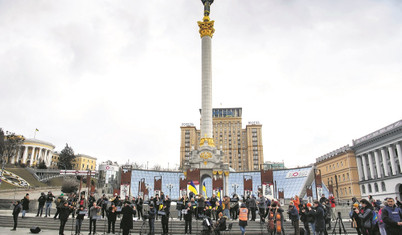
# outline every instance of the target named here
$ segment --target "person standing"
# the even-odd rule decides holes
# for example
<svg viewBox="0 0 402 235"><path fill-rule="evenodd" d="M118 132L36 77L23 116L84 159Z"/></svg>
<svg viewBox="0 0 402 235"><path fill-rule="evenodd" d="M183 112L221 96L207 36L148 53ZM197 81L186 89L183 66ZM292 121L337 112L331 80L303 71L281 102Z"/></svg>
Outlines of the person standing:
<svg viewBox="0 0 402 235"><path fill-rule="evenodd" d="M382 219L385 224L385 227L387 235L398 235L402 234L402 213L401 209L396 206L393 198L387 198L387 204L382 211Z"/></svg>
<svg viewBox="0 0 402 235"><path fill-rule="evenodd" d="M84 206L82 206L80 205L78 210L76 212L76 226L75 235L79 235L81 233L81 229L82 223L84 219L85 215Z"/></svg>
<svg viewBox="0 0 402 235"><path fill-rule="evenodd" d="M214 209L213 213L215 214L215 221L217 221L219 217L219 213L223 212L223 210L222 206L221 206L219 201L217 201L215 206Z"/></svg>
<svg viewBox="0 0 402 235"><path fill-rule="evenodd" d="M27 193L25 197L21 200L22 202L22 218L24 218L27 211L29 211L29 204L30 202L29 197L29 193Z"/></svg>
<svg viewBox="0 0 402 235"><path fill-rule="evenodd" d="M67 222L69 216L71 212L73 207L68 205L68 201L64 201L63 205L61 206L60 207L59 215L60 223L59 231L59 235L64 235L64 229L65 225Z"/></svg>
<svg viewBox="0 0 402 235"><path fill-rule="evenodd" d="M133 217L134 211L130 204L126 202L125 201L124 206L121 211L122 216L123 216L121 220L120 227L123 231L123 235L128 235L130 231L133 227Z"/></svg>
<svg viewBox="0 0 402 235"><path fill-rule="evenodd" d="M100 207L96 205L96 202L93 202L91 209L89 209L89 217L90 221L89 226L89 234L91 234L92 233L92 229L93 227L93 234L96 234L96 222L98 218L98 214L100 211L101 207Z"/></svg>
<svg viewBox="0 0 402 235"><path fill-rule="evenodd" d="M210 205L213 207L215 207L216 203L218 200L215 194L214 193L210 199ZM217 219L216 213L213 212L212 215L212 219L215 220Z"/></svg>
<svg viewBox="0 0 402 235"><path fill-rule="evenodd" d="M249 221L255 221L256 217L257 204L256 203L255 195L252 195L249 199L249 205L251 212L251 220Z"/></svg>
<svg viewBox="0 0 402 235"><path fill-rule="evenodd" d="M52 193L50 190L46 196L46 200L45 204L46 202L45 213L45 217L49 217L48 216L50 217L50 213L51 207L53 200L55 197Z"/></svg>
<svg viewBox="0 0 402 235"><path fill-rule="evenodd" d="M13 229L10 231L16 231L17 226L18 216L21 211L21 206L20 201L16 201L15 203L14 201L14 206L12 214L13 215L14 225Z"/></svg>
<svg viewBox="0 0 402 235"><path fill-rule="evenodd" d="M319 201L314 201L315 212L313 213L315 222L315 229L316 235L324 235L325 231L326 233L326 228L324 215L325 213L323 208Z"/></svg>
<svg viewBox="0 0 402 235"><path fill-rule="evenodd" d="M331 219L335 221L336 219L336 207L335 196L334 198L333 194L331 194L328 199L329 200L329 204L331 209Z"/></svg>
<svg viewBox="0 0 402 235"><path fill-rule="evenodd" d="M115 231L115 224L117 216L117 209L115 205L113 204L112 204L107 211L108 226L108 232L106 233L110 233L112 227L112 232L114 235Z"/></svg>
<svg viewBox="0 0 402 235"><path fill-rule="evenodd" d="M358 216L361 220L362 228L363 235L373 235L373 225L372 221L373 213L373 207L371 203L365 199L363 199L360 201L362 208L362 209L360 212L356 209L355 211L360 213L359 214Z"/></svg>
<svg viewBox="0 0 402 235"><path fill-rule="evenodd" d="M314 223L314 216L311 214L309 214L308 204L310 204L310 208L311 208L311 204L309 203L302 203L302 207L300 213L300 219L303 223L306 234L306 235L310 235L310 231L309 224L311 224L313 221ZM313 230L313 235L314 233L314 228Z"/></svg>
<svg viewBox="0 0 402 235"><path fill-rule="evenodd" d="M264 223L265 222L265 218L266 202L265 198L260 192L258 202L258 206L260 217L260 223Z"/></svg>
<svg viewBox="0 0 402 235"><path fill-rule="evenodd" d="M157 214L157 210L158 209L154 208L154 204L152 202L149 206L148 216L149 220L149 233L150 235L154 235L154 227L155 217Z"/></svg>
<svg viewBox="0 0 402 235"><path fill-rule="evenodd" d="M163 201L163 206L161 212L162 210L162 218L161 222L162 222L163 235L167 235L169 230L168 227L169 218L170 212L170 202L171 202L168 196L169 195L166 195L164 200Z"/></svg>
<svg viewBox="0 0 402 235"><path fill-rule="evenodd" d="M40 213L40 218L41 216L42 218L43 209L46 201L46 197L44 192L42 192L40 197L38 199L38 209L36 217L38 217Z"/></svg>
<svg viewBox="0 0 402 235"><path fill-rule="evenodd" d="M234 194L231 200L230 211L231 218L234 220L237 220L239 211L239 198L237 194Z"/></svg>
<svg viewBox="0 0 402 235"><path fill-rule="evenodd" d="M57 198L55 202L56 206L56 210L57 210L55 214L54 219L57 219L58 214L59 216L60 211L60 207L63 206L65 199L64 200L64 195L62 192L61 195Z"/></svg>
<svg viewBox="0 0 402 235"><path fill-rule="evenodd" d="M245 204L243 203L240 208L239 213L239 226L242 233L242 235L244 235L246 230L247 222L248 213L248 209L247 209Z"/></svg>
<svg viewBox="0 0 402 235"><path fill-rule="evenodd" d="M143 199L141 197L137 197L137 199L135 201L137 211L138 217L138 219L141 219L143 216L143 211L142 213L143 205Z"/></svg>
<svg viewBox="0 0 402 235"><path fill-rule="evenodd" d="M191 202L187 202L189 203L184 208L186 211L184 215L185 225L185 234L191 234L192 230L192 218L193 210ZM217 203L218 205L218 202Z"/></svg>
<svg viewBox="0 0 402 235"><path fill-rule="evenodd" d="M224 196L223 205L223 213L229 220L230 218L230 198L228 196Z"/></svg>
<svg viewBox="0 0 402 235"><path fill-rule="evenodd" d="M299 220L299 216L298 209L297 211L295 204L291 202L290 206L289 204L289 209L288 211L290 219L294 228L294 234L296 235L300 235Z"/></svg>
<svg viewBox="0 0 402 235"><path fill-rule="evenodd" d="M96 205L96 200L94 196L94 194L95 193L91 192L89 197L88 200L88 211L90 211L91 207L94 205ZM89 214L88 212L88 216L89 218Z"/></svg>
<svg viewBox="0 0 402 235"><path fill-rule="evenodd" d="M325 194L322 194L322 195L319 201L321 205L327 200L327 197L326 199Z"/></svg>
<svg viewBox="0 0 402 235"><path fill-rule="evenodd" d="M349 215L351 215L350 216L352 220L352 225L356 230L356 232L360 235L362 234L362 227L360 218L358 217L359 213L359 204L357 200L353 205L352 209Z"/></svg>

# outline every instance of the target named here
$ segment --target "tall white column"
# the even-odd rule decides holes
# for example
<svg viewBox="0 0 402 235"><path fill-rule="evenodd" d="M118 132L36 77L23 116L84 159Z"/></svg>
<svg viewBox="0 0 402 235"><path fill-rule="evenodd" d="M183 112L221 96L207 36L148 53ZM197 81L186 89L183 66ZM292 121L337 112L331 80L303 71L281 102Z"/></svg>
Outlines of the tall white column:
<svg viewBox="0 0 402 235"><path fill-rule="evenodd" d="M396 175L397 174L397 170L395 158L394 150L392 145L390 145L389 147L388 145L388 150L390 158L392 173L392 175Z"/></svg>
<svg viewBox="0 0 402 235"><path fill-rule="evenodd" d="M32 146L32 149L30 162L30 166L32 166L34 160L35 148L36 147Z"/></svg>
<svg viewBox="0 0 402 235"><path fill-rule="evenodd" d="M362 155L363 170L364 174L364 180L368 180L368 174L367 165L367 161L365 155Z"/></svg>
<svg viewBox="0 0 402 235"><path fill-rule="evenodd" d="M22 163L25 164L26 164L28 153L28 146L27 145L23 146L25 147L23 155Z"/></svg>
<svg viewBox="0 0 402 235"><path fill-rule="evenodd" d="M386 153L385 148L381 148L381 153L383 162L384 172L384 176L389 176L389 167L387 159L387 157Z"/></svg>
<svg viewBox="0 0 402 235"><path fill-rule="evenodd" d="M212 40L210 36L203 36L202 39L202 96L201 129L201 138L212 138L212 61L211 44Z"/></svg>
<svg viewBox="0 0 402 235"><path fill-rule="evenodd" d="M401 145L400 143L397 143L396 146L397 153L400 167L400 171L401 171L400 173L402 173L402 150Z"/></svg>
<svg viewBox="0 0 402 235"><path fill-rule="evenodd" d="M359 181L362 181L363 179L363 172L362 168L363 170L362 166L363 168L362 163L361 156L357 156L356 158L358 171L359 179Z"/></svg>
<svg viewBox="0 0 402 235"><path fill-rule="evenodd" d="M370 171L371 179L375 179L375 171L372 159L372 155L373 154L369 153L367 155L369 163Z"/></svg>
<svg viewBox="0 0 402 235"><path fill-rule="evenodd" d="M377 172L377 178L381 178L382 177L381 172L381 167L379 155L377 150L375 150L374 153L375 160L376 164Z"/></svg>

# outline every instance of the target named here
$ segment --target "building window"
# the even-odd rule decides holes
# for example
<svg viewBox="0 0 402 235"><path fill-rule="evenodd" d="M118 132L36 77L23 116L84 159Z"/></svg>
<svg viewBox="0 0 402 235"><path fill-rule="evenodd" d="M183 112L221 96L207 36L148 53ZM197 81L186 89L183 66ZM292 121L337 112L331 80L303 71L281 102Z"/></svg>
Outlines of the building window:
<svg viewBox="0 0 402 235"><path fill-rule="evenodd" d="M366 194L365 186L363 184L362 186L362 190L363 194Z"/></svg>
<svg viewBox="0 0 402 235"><path fill-rule="evenodd" d="M386 191L386 187L384 182L381 182L382 191Z"/></svg>
<svg viewBox="0 0 402 235"><path fill-rule="evenodd" d="M345 174L342 175L343 181L345 181Z"/></svg>
<svg viewBox="0 0 402 235"><path fill-rule="evenodd" d="M349 194L351 195L352 194L351 187L349 187Z"/></svg>
<svg viewBox="0 0 402 235"><path fill-rule="evenodd" d="M369 193L372 193L372 189L371 184L368 184L368 189Z"/></svg>
<svg viewBox="0 0 402 235"><path fill-rule="evenodd" d="M350 180L350 177L348 172L347 175L347 180Z"/></svg>
<svg viewBox="0 0 402 235"><path fill-rule="evenodd" d="M378 184L376 183L374 183L374 188L375 192L379 192Z"/></svg>

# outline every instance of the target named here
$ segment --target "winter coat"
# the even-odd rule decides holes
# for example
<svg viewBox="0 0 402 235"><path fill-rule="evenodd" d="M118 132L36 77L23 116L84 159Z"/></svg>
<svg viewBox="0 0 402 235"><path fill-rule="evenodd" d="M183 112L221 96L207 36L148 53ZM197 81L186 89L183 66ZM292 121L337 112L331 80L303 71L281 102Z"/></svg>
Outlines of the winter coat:
<svg viewBox="0 0 402 235"><path fill-rule="evenodd" d="M133 217L134 211L132 207L128 205L129 206L124 206L122 210L121 209L121 213L123 216L121 220L120 226L123 230L126 229L132 229L133 227Z"/></svg>
<svg viewBox="0 0 402 235"><path fill-rule="evenodd" d="M315 231L318 232L324 232L325 230L325 225L324 210L322 206L323 205L318 205L314 214L315 224Z"/></svg>
<svg viewBox="0 0 402 235"><path fill-rule="evenodd" d="M21 200L22 204L22 210L29 210L29 206L30 200L27 198L25 197Z"/></svg>
<svg viewBox="0 0 402 235"><path fill-rule="evenodd" d="M62 206L59 207L60 209L59 219L61 220L65 220L65 222L68 218L72 210L71 208L70 210L70 207L62 205Z"/></svg>

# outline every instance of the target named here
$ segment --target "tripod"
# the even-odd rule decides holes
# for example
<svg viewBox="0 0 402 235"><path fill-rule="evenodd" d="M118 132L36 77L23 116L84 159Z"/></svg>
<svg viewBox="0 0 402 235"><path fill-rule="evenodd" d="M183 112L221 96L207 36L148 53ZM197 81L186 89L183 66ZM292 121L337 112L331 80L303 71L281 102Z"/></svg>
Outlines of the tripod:
<svg viewBox="0 0 402 235"><path fill-rule="evenodd" d="M338 212L338 218L337 216L336 221L333 229L332 234L333 235L335 234L336 235L336 231L337 225L339 228L339 234L342 234L342 228L345 235L346 234L347 234L346 230L343 223L341 216L341 212ZM339 221L339 225L338 223Z"/></svg>

